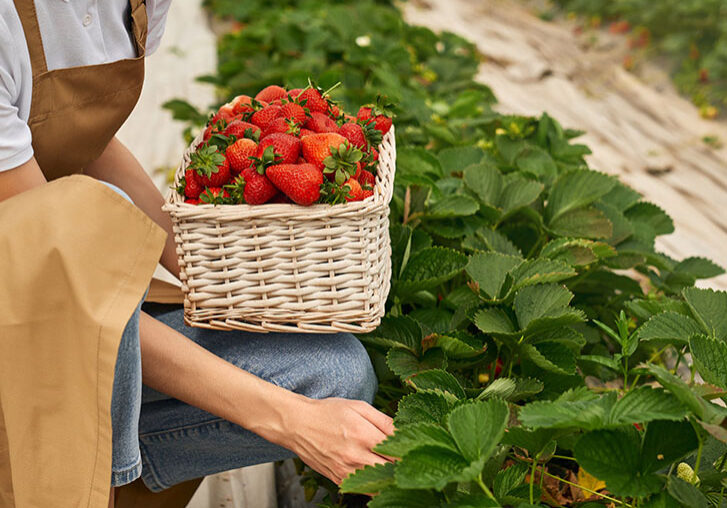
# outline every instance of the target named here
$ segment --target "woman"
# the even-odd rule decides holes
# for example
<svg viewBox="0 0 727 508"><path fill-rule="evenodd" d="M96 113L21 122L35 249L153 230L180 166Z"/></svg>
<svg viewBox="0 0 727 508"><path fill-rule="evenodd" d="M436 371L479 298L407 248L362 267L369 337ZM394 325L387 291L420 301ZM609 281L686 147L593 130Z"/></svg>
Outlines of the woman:
<svg viewBox="0 0 727 508"><path fill-rule="evenodd" d="M142 86L144 55L158 45L168 7L167 0L114 0L74 3L67 0L0 0L0 223L3 229L0 240L0 410L0 506L104 506L114 488L142 477L149 490L160 491L177 483L223 470L297 455L313 468L337 483L358 467L387 461L370 450L393 431L392 420L369 405L375 391L375 376L363 346L350 334L320 335L227 333L184 327L180 307L154 304L139 305L157 259L173 274L179 275L170 219L161 209L163 198L129 150L114 135L135 105Z"/></svg>

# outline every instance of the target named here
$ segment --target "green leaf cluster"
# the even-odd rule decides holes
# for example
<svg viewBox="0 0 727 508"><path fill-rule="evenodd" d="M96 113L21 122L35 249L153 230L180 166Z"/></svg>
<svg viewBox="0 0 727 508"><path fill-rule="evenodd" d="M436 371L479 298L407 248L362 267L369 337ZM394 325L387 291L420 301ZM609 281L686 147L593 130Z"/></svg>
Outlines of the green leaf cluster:
<svg viewBox="0 0 727 508"><path fill-rule="evenodd" d="M342 492L372 494L369 507L438 507L535 506L550 499L544 477L550 474L564 483L581 469L607 484L595 499L613 498L627 506L720 506L720 491L727 482L727 431L723 427L727 411L717 402L727 395L727 294L693 287L696 281L723 273L720 267L702 257L675 260L656 250L656 238L674 231L671 217L614 177L590 169L585 158L590 149L574 141L582 133L566 129L546 113L537 118L498 114L491 109L494 99L488 88L474 81L480 59L475 47L464 38L407 24L391 1L284 0L279 2L208 0L210 10L243 26L220 38L218 72L202 79L218 87L221 103L240 93L251 94L271 83L303 87L312 75L324 89L339 81L332 98L351 111L382 93L396 102L397 172L391 209L392 289L380 327L359 337L368 349L380 383L374 405L393 416L397 431L375 450L397 461L363 469L343 481ZM675 475L679 460L692 465L701 483L686 483ZM195 123L205 116L177 101L170 104L176 115ZM330 506L346 506L348 497L331 492Z"/></svg>

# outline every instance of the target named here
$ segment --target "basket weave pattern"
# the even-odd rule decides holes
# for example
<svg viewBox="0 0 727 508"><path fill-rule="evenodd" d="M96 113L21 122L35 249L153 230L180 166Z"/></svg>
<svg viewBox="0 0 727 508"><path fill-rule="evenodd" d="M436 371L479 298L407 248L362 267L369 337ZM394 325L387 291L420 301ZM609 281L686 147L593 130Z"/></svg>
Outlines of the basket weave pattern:
<svg viewBox="0 0 727 508"><path fill-rule="evenodd" d="M395 136L393 126L379 146L379 165L373 196L363 201L335 205L321 204L306 207L290 204L242 205L187 205L176 191L172 191L164 207L172 218L181 272L182 289L185 296L185 320L188 325L223 330L332 333L344 331L361 333L373 330L380 322L390 287L391 251L388 227L389 203L392 197L396 162ZM178 184L190 161L190 154L200 141L199 136L187 150L175 179Z"/></svg>

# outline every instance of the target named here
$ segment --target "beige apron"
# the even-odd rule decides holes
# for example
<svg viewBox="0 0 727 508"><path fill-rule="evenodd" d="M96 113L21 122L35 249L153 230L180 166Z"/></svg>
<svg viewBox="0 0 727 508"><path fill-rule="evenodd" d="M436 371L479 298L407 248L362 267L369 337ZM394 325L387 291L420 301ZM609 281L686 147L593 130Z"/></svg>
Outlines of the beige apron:
<svg viewBox="0 0 727 508"><path fill-rule="evenodd" d="M142 86L147 21L144 0L131 0L132 26L139 57L109 64L47 71L33 0L14 0L24 29L33 69L33 90L30 120L35 156L49 183L0 202L0 428L0 508L106 508L111 474L111 430L110 407L114 369L119 342L125 325L145 291L161 253L166 233L142 212L106 186L79 173L102 152L135 105Z"/></svg>

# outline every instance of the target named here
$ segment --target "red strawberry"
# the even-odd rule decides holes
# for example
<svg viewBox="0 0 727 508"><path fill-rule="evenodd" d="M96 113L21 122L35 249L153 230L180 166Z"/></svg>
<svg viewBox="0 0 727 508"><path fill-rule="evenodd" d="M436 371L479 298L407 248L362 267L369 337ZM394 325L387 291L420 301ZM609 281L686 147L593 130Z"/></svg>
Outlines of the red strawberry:
<svg viewBox="0 0 727 508"><path fill-rule="evenodd" d="M349 189L348 193L345 197L346 201L359 201L364 199L363 194L363 190L359 182L352 178L351 178L344 182L344 186L347 186Z"/></svg>
<svg viewBox="0 0 727 508"><path fill-rule="evenodd" d="M297 96L298 102L303 103L304 106L308 108L311 113L316 112L324 113L328 111L328 103L318 90L314 88L307 88ZM307 101L304 104L303 101Z"/></svg>
<svg viewBox="0 0 727 508"><path fill-rule="evenodd" d="M256 157L262 159L266 148L272 146L274 150L276 164L294 164L297 160L299 156L301 147L301 140L296 137L289 134L279 133L274 133L263 138L258 146Z"/></svg>
<svg viewBox="0 0 727 508"><path fill-rule="evenodd" d="M229 163L230 169L233 176L238 174L246 168L254 166L254 161L249 158L257 154L257 144L252 140L247 138L243 138L238 140L226 149L226 157Z"/></svg>
<svg viewBox="0 0 727 508"><path fill-rule="evenodd" d="M302 125L306 121L307 117L305 109L299 104L292 102L287 102L281 106L283 118L291 119L298 123Z"/></svg>
<svg viewBox="0 0 727 508"><path fill-rule="evenodd" d="M250 121L261 128L264 128L271 122L275 119L282 116L282 108L278 105L273 104L264 107L252 115Z"/></svg>
<svg viewBox="0 0 727 508"><path fill-rule="evenodd" d="M262 175L252 168L246 168L241 175L244 187L243 198L244 196L244 202L251 205L262 204L267 202L278 194L278 190L265 175Z"/></svg>
<svg viewBox="0 0 727 508"><path fill-rule="evenodd" d="M209 123L212 124L216 123L220 120L224 120L229 123L235 117L234 108L230 103L222 105L216 114L212 118Z"/></svg>
<svg viewBox="0 0 727 508"><path fill-rule="evenodd" d="M347 122L342 125L338 132L351 142L351 144L363 150L365 150L367 146L367 140L362 126L356 123Z"/></svg>
<svg viewBox="0 0 727 508"><path fill-rule="evenodd" d="M315 132L309 129L303 128L299 130L301 131L300 132L299 137L302 138L305 136L316 134Z"/></svg>
<svg viewBox="0 0 727 508"><path fill-rule="evenodd" d="M303 90L302 88L297 88L290 90L288 93L288 97L291 99L296 99L300 95Z"/></svg>
<svg viewBox="0 0 727 508"><path fill-rule="evenodd" d="M267 167L266 174L273 184L297 204L306 206L312 204L318 200L320 196L320 189L323 182L323 175L313 164L279 164Z"/></svg>
<svg viewBox="0 0 727 508"><path fill-rule="evenodd" d="M340 117L341 116L341 112L340 108L336 105L334 104L330 104L329 106L328 113L330 117L336 119Z"/></svg>
<svg viewBox="0 0 727 508"><path fill-rule="evenodd" d="M343 145L348 141L342 135L335 133L325 133L323 134L315 134L306 136L301 139L301 146L303 157L310 163L320 170L323 170L324 165L322 161L331 155L331 148L338 149L342 143Z"/></svg>
<svg viewBox="0 0 727 508"><path fill-rule="evenodd" d="M366 170L362 170L359 175L357 179L364 189L369 188L373 188L375 184L375 176L370 172Z"/></svg>
<svg viewBox="0 0 727 508"><path fill-rule="evenodd" d="M230 196L227 190L223 189L219 186L213 186L207 188L200 196L200 200L205 203L212 204L226 204Z"/></svg>
<svg viewBox="0 0 727 508"><path fill-rule="evenodd" d="M280 117L269 123L263 132L262 139L273 133L284 133L296 136L299 134L300 129L298 123L291 119Z"/></svg>
<svg viewBox="0 0 727 508"><path fill-rule="evenodd" d="M239 95L230 102L233 106L233 111L235 115L240 115L240 114L254 111L254 108L252 104L252 98L246 95Z"/></svg>
<svg viewBox="0 0 727 508"><path fill-rule="evenodd" d="M230 178L230 170L228 161L224 156L217 151L216 147L206 145L191 154L189 168L193 169L198 175L198 182L204 187L220 187L228 182Z"/></svg>
<svg viewBox="0 0 727 508"><path fill-rule="evenodd" d="M373 121L376 129L380 131L383 135L387 133L391 127L392 123L392 119L382 114L375 114L371 107L362 106L358 113L358 119L367 124L371 123Z"/></svg>
<svg viewBox="0 0 727 508"><path fill-rule="evenodd" d="M374 191L372 190L367 189L363 189L362 193L363 197L362 199L364 200L372 196L373 196Z"/></svg>
<svg viewBox="0 0 727 508"><path fill-rule="evenodd" d="M387 102L386 97L378 96L375 104L363 106L359 109L357 118L366 125L373 123L376 129L380 131L383 136L391 129L394 104ZM371 143L376 145L379 143Z"/></svg>
<svg viewBox="0 0 727 508"><path fill-rule="evenodd" d="M197 205L201 204L201 200L197 198L187 198L183 201L188 204Z"/></svg>
<svg viewBox="0 0 727 508"><path fill-rule="evenodd" d="M238 139L246 137L252 139L259 139L262 130L256 125L238 119L234 120L224 129L223 134L227 136L231 136L233 135Z"/></svg>
<svg viewBox="0 0 727 508"><path fill-rule="evenodd" d="M270 102L274 100L286 98L287 97L287 93L285 89L279 86L275 85L271 85L261 90L255 97L255 100L262 101Z"/></svg>
<svg viewBox="0 0 727 508"><path fill-rule="evenodd" d="M204 189L204 187L200 183L197 175L193 169L187 169L185 172L185 183L183 191L184 195L188 198L197 199Z"/></svg>
<svg viewBox="0 0 727 508"><path fill-rule="evenodd" d="M338 132L338 125L324 113L316 112L312 112L311 117L306 120L304 127L318 133L323 133Z"/></svg>

